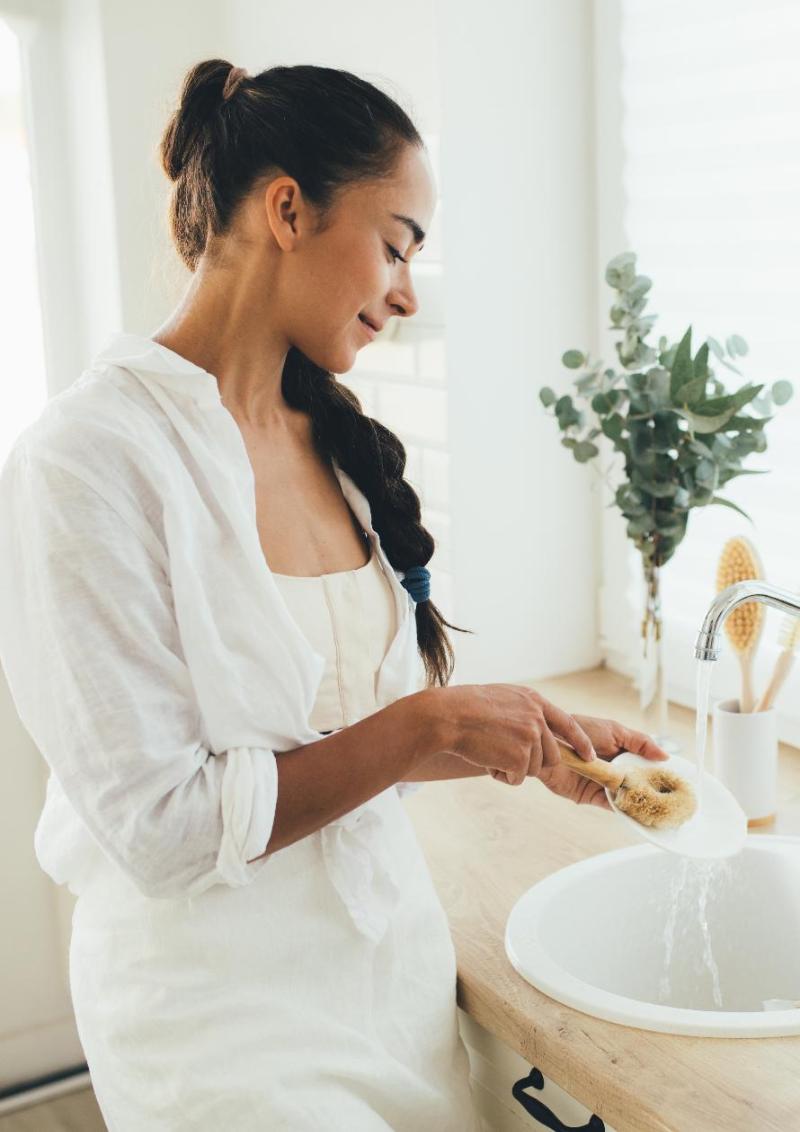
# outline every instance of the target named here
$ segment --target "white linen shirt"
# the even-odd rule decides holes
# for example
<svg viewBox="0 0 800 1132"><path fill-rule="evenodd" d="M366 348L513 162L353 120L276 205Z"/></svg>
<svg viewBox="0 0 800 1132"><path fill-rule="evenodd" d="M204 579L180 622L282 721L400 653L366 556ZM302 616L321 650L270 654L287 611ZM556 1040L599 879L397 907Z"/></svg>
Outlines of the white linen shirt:
<svg viewBox="0 0 800 1132"><path fill-rule="evenodd" d="M57 882L79 895L102 854L116 864L147 897L192 896L215 884L246 885L274 858L264 856L275 814L279 752L323 739L308 723L325 664L292 617L264 557L257 531L253 471L239 426L222 402L216 377L148 337L115 333L70 388L51 398L38 418L18 436L0 473L0 657L19 718L50 767L46 798L34 838L39 865ZM371 877L392 867L381 855L380 823L368 801L320 831L330 876L361 929L378 932L390 908L369 908ZM413 600L381 547L367 499L334 460L342 492L380 557L395 593L398 629L375 680L380 708L422 687ZM398 784L398 794L422 785Z"/></svg>

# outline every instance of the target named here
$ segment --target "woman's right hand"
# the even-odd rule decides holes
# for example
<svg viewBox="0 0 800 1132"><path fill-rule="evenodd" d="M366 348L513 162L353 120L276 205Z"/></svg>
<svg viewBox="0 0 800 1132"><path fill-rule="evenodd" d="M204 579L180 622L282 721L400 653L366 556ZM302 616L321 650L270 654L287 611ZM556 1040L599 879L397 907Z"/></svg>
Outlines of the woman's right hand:
<svg viewBox="0 0 800 1132"><path fill-rule="evenodd" d="M583 759L590 760L596 757L591 740L575 718L552 703L528 686L499 683L458 685L428 688L422 694L428 696L442 735L442 750L459 756L466 761L484 768L495 778L510 785L520 785L528 776L538 776L542 768L561 764L556 738L564 739Z"/></svg>

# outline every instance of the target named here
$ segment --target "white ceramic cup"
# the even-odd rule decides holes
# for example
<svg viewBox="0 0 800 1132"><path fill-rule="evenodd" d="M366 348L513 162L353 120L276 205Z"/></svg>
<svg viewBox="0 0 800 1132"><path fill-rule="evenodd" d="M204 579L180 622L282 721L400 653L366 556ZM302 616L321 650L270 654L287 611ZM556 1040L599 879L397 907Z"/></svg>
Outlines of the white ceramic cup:
<svg viewBox="0 0 800 1132"><path fill-rule="evenodd" d="M714 774L730 790L746 814L749 826L769 823L774 819L777 803L777 777L778 747L775 708L770 708L762 712L740 713L739 701L734 699L715 704L713 714Z"/></svg>

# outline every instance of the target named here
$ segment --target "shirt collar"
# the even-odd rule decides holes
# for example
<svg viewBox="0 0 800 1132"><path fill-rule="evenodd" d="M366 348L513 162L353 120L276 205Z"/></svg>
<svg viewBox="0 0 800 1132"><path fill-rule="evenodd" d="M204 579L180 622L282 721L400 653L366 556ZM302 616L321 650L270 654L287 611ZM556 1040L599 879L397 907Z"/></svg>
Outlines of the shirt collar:
<svg viewBox="0 0 800 1132"><path fill-rule="evenodd" d="M108 364L128 368L153 380L174 393L192 398L202 405L213 406L221 404L221 396L217 379L207 371L148 336L122 332L111 334L92 361L92 368Z"/></svg>
<svg viewBox="0 0 800 1132"><path fill-rule="evenodd" d="M171 391L191 398L200 404L214 407L222 404L218 381L212 374L175 352L147 336L132 333L118 332L110 335L105 344L92 360L92 368L108 364L124 367L157 382ZM334 458L332 463L346 499L357 518L372 539L376 537L372 523L371 508L366 497Z"/></svg>

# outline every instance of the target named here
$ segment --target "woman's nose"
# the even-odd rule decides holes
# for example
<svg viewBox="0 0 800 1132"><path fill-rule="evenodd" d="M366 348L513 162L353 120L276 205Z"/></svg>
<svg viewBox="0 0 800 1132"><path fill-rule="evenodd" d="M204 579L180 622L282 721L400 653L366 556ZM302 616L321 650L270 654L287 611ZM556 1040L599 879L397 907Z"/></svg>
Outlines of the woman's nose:
<svg viewBox="0 0 800 1132"><path fill-rule="evenodd" d="M402 316L409 317L413 316L419 309L419 304L415 290L409 276L408 282L404 285L394 288L390 294L390 304L396 313Z"/></svg>

